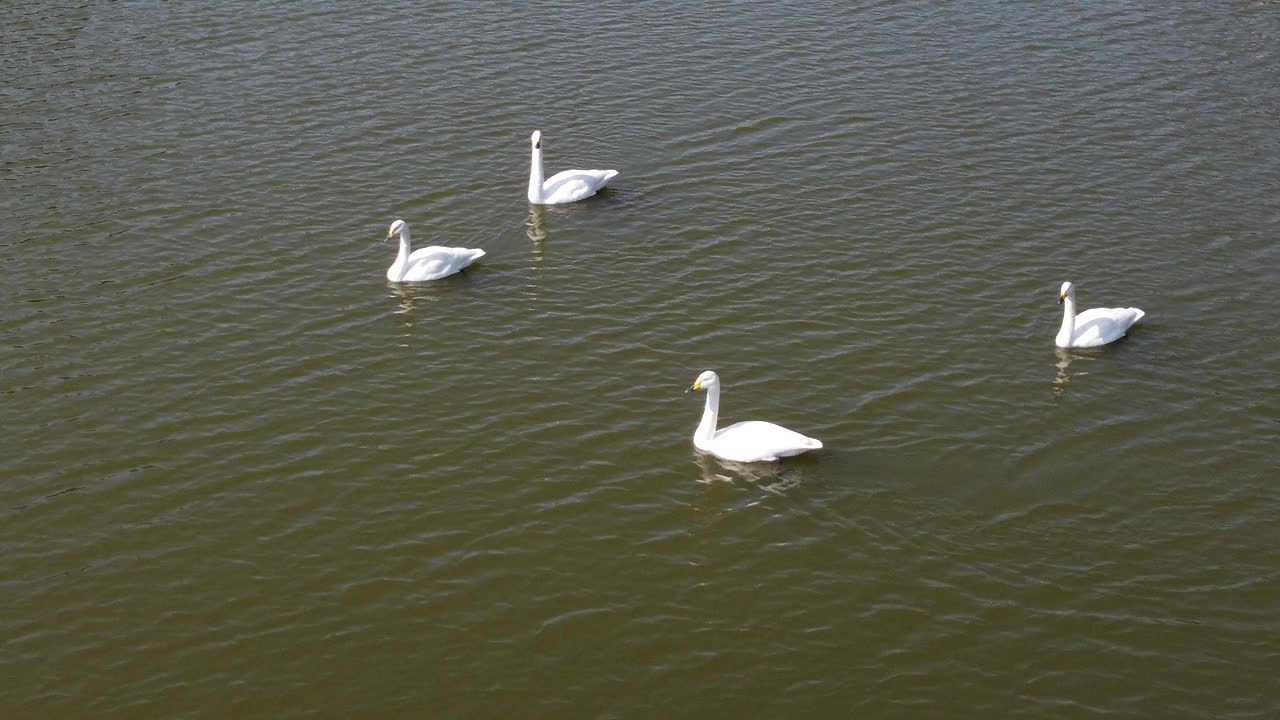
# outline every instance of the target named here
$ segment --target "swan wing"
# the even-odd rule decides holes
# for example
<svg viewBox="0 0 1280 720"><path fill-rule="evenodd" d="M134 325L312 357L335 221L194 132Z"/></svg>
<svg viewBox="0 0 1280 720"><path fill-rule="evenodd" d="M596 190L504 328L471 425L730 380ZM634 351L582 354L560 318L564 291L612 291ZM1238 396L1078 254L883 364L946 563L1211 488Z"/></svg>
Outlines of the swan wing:
<svg viewBox="0 0 1280 720"><path fill-rule="evenodd" d="M761 421L746 421L731 425L717 431L706 449L725 459L742 462L768 461L822 448L821 442L773 423Z"/></svg>
<svg viewBox="0 0 1280 720"><path fill-rule="evenodd" d="M485 255L483 249L473 248L430 246L413 251L409 256L403 276L403 281L425 281L437 279L456 273Z"/></svg>
<svg viewBox="0 0 1280 720"><path fill-rule="evenodd" d="M582 170L575 169L560 172L545 180L543 186L544 204L562 204L584 199L593 195L619 173L615 170Z"/></svg>
<svg viewBox="0 0 1280 720"><path fill-rule="evenodd" d="M1093 347L1110 343L1124 336L1127 330L1143 318L1146 314L1139 308L1130 307L1126 308L1093 308L1077 314L1075 321L1075 336L1072 343L1073 347Z"/></svg>

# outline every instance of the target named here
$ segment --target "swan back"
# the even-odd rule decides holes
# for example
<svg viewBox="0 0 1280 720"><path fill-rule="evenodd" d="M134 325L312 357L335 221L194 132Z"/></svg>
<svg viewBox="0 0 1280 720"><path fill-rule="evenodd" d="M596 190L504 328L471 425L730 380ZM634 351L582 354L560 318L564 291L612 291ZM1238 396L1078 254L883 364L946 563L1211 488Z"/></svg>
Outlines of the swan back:
<svg viewBox="0 0 1280 720"><path fill-rule="evenodd" d="M716 431L710 443L700 448L725 459L739 462L768 461L800 454L807 451L820 449L824 446L820 441L768 421L743 421Z"/></svg>
<svg viewBox="0 0 1280 720"><path fill-rule="evenodd" d="M1128 330L1145 316L1145 312L1135 306L1125 308L1095 308L1079 313L1075 319L1075 325L1070 347L1095 347L1111 343L1125 336Z"/></svg>
<svg viewBox="0 0 1280 720"><path fill-rule="evenodd" d="M615 170L569 170L558 173L544 182L542 204L566 204L591 197L607 185L610 180L619 173Z"/></svg>

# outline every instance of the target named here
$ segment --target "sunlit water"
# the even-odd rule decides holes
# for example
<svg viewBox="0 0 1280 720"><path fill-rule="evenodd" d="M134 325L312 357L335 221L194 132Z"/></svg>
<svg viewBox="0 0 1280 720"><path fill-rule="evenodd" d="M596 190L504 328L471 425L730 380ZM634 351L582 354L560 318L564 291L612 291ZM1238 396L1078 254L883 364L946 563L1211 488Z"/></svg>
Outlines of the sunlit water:
<svg viewBox="0 0 1280 720"><path fill-rule="evenodd" d="M1272 3L719 3L404 3L10 4L0 25L0 283L0 495L0 709L4 717L1005 717L1266 718L1278 716L1280 355L1273 321L1280 224L1280 10ZM722 422L765 418L824 440L825 450L776 464L734 466L696 455L689 440L703 399L681 392L705 368L723 378ZM388 286L386 228L397 216L411 222L416 242L484 247L489 255L464 274L425 286ZM1054 351L1061 281L1075 281L1081 306L1138 305L1148 318L1123 341L1098 351ZM574 206L530 209L524 195L530 131L543 130L548 173L576 166L620 169L608 193Z"/></svg>

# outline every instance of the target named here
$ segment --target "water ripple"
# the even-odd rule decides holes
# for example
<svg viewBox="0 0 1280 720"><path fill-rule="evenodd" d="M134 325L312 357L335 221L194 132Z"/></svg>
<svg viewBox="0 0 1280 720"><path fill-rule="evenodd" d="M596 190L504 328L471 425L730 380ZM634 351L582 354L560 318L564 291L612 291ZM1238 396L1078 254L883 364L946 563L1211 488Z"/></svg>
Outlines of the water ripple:
<svg viewBox="0 0 1280 720"><path fill-rule="evenodd" d="M1274 655L1274 377L1280 358L1263 328L1276 259L1275 14L1269 7L955 5L889 0L861 5L733 2L698 8L656 0L592 9L557 0L534 9L458 4L135 6L16 5L0 44L6 76L0 246L8 309L0 318L5 566L0 587L19 609L3 620L2 706L24 715L294 717L325 707L453 716L694 713L768 715L1059 715L1269 717L1278 710L1265 671ZM694 454L689 439L703 406L683 389L706 367L725 378L722 420L770 419L824 439L826 450L785 463L738 467ZM390 287L381 276L395 249L380 240L392 219L407 218L418 241L484 246L489 255L465 274L425 286ZM1054 352L1056 285L1070 278L1087 305L1139 304L1149 316L1127 339L1103 350ZM622 174L603 195L575 206L529 209L524 197L530 131L545 132L548 168L617 167Z"/></svg>

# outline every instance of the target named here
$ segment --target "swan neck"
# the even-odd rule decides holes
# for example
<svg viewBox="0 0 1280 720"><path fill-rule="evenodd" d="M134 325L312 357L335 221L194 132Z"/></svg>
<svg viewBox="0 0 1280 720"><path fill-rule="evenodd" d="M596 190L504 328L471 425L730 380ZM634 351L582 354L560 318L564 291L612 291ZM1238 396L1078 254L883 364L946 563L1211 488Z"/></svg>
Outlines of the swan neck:
<svg viewBox="0 0 1280 720"><path fill-rule="evenodd" d="M541 203L543 200L543 194L544 174L541 149L534 147L531 152L531 160L528 190L528 200L532 203Z"/></svg>
<svg viewBox="0 0 1280 720"><path fill-rule="evenodd" d="M1073 337L1074 333L1076 310L1073 296L1067 296L1063 301L1063 319L1058 338L1059 345L1066 345L1070 343Z"/></svg>
<svg viewBox="0 0 1280 720"><path fill-rule="evenodd" d="M395 260L388 271L388 277L394 281L398 281L403 272L411 251L409 232L407 228L402 228L399 232L399 250Z"/></svg>
<svg viewBox="0 0 1280 720"><path fill-rule="evenodd" d="M411 245L410 234L407 227L401 229L399 233L399 251L398 260L407 259L411 251Z"/></svg>
<svg viewBox="0 0 1280 720"><path fill-rule="evenodd" d="M718 383L707 389L707 394L702 418L695 432L695 439L703 441L709 441L714 437L718 420L718 409L720 397L720 392Z"/></svg>

